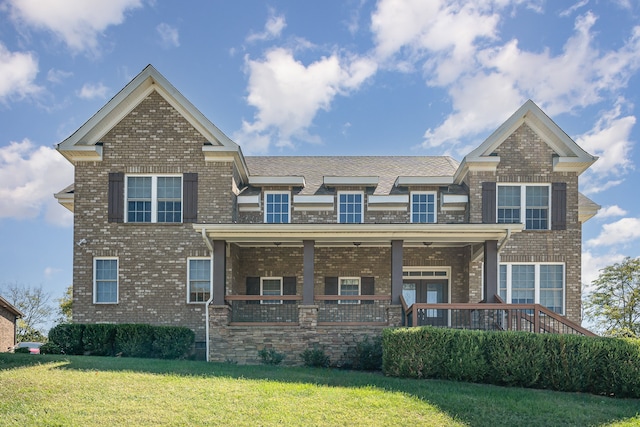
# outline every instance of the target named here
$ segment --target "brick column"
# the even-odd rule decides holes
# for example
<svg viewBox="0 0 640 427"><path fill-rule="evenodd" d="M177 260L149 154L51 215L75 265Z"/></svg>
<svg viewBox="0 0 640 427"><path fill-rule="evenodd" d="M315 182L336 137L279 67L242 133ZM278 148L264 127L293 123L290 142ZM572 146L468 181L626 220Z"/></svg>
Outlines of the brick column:
<svg viewBox="0 0 640 427"><path fill-rule="evenodd" d="M310 305L314 303L314 270L315 242L312 240L303 240L303 247L303 303L305 305Z"/></svg>
<svg viewBox="0 0 640 427"><path fill-rule="evenodd" d="M402 275L403 271L403 240L392 240L391 243L391 305L400 305L400 297L402 293L403 277Z"/></svg>
<svg viewBox="0 0 640 427"><path fill-rule="evenodd" d="M315 305L299 305L299 327L306 329L315 329L317 326L318 312L319 306Z"/></svg>
<svg viewBox="0 0 640 427"><path fill-rule="evenodd" d="M494 296L498 294L498 263L497 240L490 240L484 242L484 290L485 302L489 303L493 303L497 302Z"/></svg>
<svg viewBox="0 0 640 427"><path fill-rule="evenodd" d="M403 309L401 305L391 305L387 307L387 315L388 323L389 327L398 327L402 326L402 309Z"/></svg>
<svg viewBox="0 0 640 427"><path fill-rule="evenodd" d="M225 305L226 285L226 242L221 240L214 240L213 243L214 252L213 269L213 304L220 306Z"/></svg>

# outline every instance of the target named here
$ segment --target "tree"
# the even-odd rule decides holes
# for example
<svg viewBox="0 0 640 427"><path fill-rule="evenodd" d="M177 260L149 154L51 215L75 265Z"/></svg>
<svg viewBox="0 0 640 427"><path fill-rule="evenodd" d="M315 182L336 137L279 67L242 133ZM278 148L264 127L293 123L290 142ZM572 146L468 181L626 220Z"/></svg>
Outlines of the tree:
<svg viewBox="0 0 640 427"><path fill-rule="evenodd" d="M620 263L616 263L601 270L599 277L591 284L596 288L586 299L585 312L602 331L604 335L615 336L640 337L640 258L633 258L627 257Z"/></svg>
<svg viewBox="0 0 640 427"><path fill-rule="evenodd" d="M19 310L23 313L23 317L17 320L17 337L18 341L43 341L47 335L42 331L50 320L53 313L53 309L49 302L51 295L44 291L42 287L33 287L21 285L17 283L13 283L4 286L3 292L7 300Z"/></svg>
<svg viewBox="0 0 640 427"><path fill-rule="evenodd" d="M65 291L62 298L58 299L59 307L59 316L58 323L70 323L72 320L72 313L73 291L73 287L71 284Z"/></svg>

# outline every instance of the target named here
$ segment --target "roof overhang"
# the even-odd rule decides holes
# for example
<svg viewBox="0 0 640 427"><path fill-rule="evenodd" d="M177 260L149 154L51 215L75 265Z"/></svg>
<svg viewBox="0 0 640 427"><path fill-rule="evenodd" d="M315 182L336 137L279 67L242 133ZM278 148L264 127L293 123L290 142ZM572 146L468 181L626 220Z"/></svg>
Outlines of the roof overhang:
<svg viewBox="0 0 640 427"><path fill-rule="evenodd" d="M72 184L67 187L59 192L54 194L54 196L58 202L60 204L69 210L69 211L74 212L74 184Z"/></svg>
<svg viewBox="0 0 640 427"><path fill-rule="evenodd" d="M15 316L21 318L25 315L24 314L14 306L6 300L4 298L0 297L0 307L8 311L14 315Z"/></svg>
<svg viewBox="0 0 640 427"><path fill-rule="evenodd" d="M403 186L422 185L448 185L453 184L454 181L453 176L399 176L396 178L395 185L397 187Z"/></svg>
<svg viewBox="0 0 640 427"><path fill-rule="evenodd" d="M206 235L210 240L220 240L246 247L282 245L287 246L302 246L304 240L313 240L316 246L389 246L393 240L402 240L405 246L465 246L495 240L503 244L512 234L523 230L524 224L403 224L194 224L193 228L199 233Z"/></svg>
<svg viewBox="0 0 640 427"><path fill-rule="evenodd" d="M249 176L248 180L248 184L256 187L269 186L282 186L305 187L305 178L302 176Z"/></svg>
<svg viewBox="0 0 640 427"><path fill-rule="evenodd" d="M328 187L345 186L377 186L379 182L379 176L324 176L323 181L324 185Z"/></svg>

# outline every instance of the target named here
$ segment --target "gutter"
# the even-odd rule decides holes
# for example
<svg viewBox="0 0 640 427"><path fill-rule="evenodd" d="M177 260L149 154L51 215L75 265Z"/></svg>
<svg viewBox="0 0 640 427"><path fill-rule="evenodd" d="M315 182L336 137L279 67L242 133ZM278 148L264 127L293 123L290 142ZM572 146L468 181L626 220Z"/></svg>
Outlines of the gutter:
<svg viewBox="0 0 640 427"><path fill-rule="evenodd" d="M209 311L209 307L213 300L213 292L210 292L210 298L206 301L205 306L205 318L206 350L206 361L209 362L210 360L210 340ZM211 258L211 265L213 269L214 258L214 250L212 245L206 234L204 226L201 231L202 236L204 241L210 252Z"/></svg>

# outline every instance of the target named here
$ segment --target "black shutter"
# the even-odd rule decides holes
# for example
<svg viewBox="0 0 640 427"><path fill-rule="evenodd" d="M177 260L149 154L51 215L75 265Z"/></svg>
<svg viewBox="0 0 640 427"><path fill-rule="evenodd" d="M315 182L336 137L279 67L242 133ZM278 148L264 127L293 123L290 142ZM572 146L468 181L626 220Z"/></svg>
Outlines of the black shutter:
<svg viewBox="0 0 640 427"><path fill-rule="evenodd" d="M482 223L489 224L496 223L496 182L482 182Z"/></svg>
<svg viewBox="0 0 640 427"><path fill-rule="evenodd" d="M260 277L247 277L246 280L246 295L260 295ZM247 304L259 304L259 301L247 301Z"/></svg>
<svg viewBox="0 0 640 427"><path fill-rule="evenodd" d="M283 295L296 295L297 288L296 277L283 277ZM297 302L294 300L284 300L283 303L288 304L294 304Z"/></svg>
<svg viewBox="0 0 640 427"><path fill-rule="evenodd" d="M325 277L325 295L338 295L338 277ZM336 300L331 301L327 300L324 304L337 304Z"/></svg>
<svg viewBox="0 0 640 427"><path fill-rule="evenodd" d="M375 281L374 277L361 277L361 295L375 295ZM372 304L375 302L372 300L362 300L361 303L364 304Z"/></svg>
<svg viewBox="0 0 640 427"><path fill-rule="evenodd" d="M567 206L566 193L566 183L562 182L558 182L556 183L552 183L552 201L551 199L552 209L551 218L552 230L566 230L566 210Z"/></svg>
<svg viewBox="0 0 640 427"><path fill-rule="evenodd" d="M108 222L115 222L120 223L124 222L124 172L116 172L114 173L109 173L108 196Z"/></svg>
<svg viewBox="0 0 640 427"><path fill-rule="evenodd" d="M198 173L185 173L183 176L183 223L193 223L197 222L198 198Z"/></svg>

